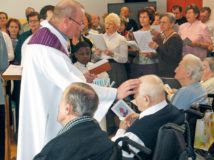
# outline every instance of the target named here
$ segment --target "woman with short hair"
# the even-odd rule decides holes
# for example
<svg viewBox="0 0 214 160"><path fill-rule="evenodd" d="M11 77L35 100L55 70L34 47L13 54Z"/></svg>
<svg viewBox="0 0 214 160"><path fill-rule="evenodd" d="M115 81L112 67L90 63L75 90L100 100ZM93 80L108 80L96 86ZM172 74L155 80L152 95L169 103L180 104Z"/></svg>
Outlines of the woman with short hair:
<svg viewBox="0 0 214 160"><path fill-rule="evenodd" d="M158 62L157 53L153 52L144 52L138 51L138 52L131 65L130 72L130 77L133 78L137 78L143 76L141 75L154 74L158 74ZM141 8L138 13L138 17L140 24L143 27L138 31L142 32L146 32L148 31L151 33L153 40L157 42L160 41L160 33L152 28L151 26L154 21L155 17L155 11L150 8Z"/></svg>
<svg viewBox="0 0 214 160"><path fill-rule="evenodd" d="M170 13L166 13L166 14L161 15L160 22L160 26L163 36L163 41L160 43L152 42L149 44L151 48L155 49L157 52L159 61L158 66L159 72L159 76L164 77L174 77L175 73L174 71L180 61L182 57L182 51L183 43L180 36L175 32L173 28L176 20L174 15Z"/></svg>
<svg viewBox="0 0 214 160"><path fill-rule="evenodd" d="M187 54L192 54L198 57L202 60L207 56L207 50L210 44L212 43L211 38L211 36L208 27L199 20L200 15L200 11L196 5L194 4L190 4L185 10L185 11L187 22L183 24L179 27L179 34L183 40L187 38L188 38L193 42L191 42L187 44L184 43L183 50L183 56Z"/></svg>
<svg viewBox="0 0 214 160"><path fill-rule="evenodd" d="M105 41L107 46L107 50L101 50L98 48L96 49L95 56L96 57L100 59L107 58L109 61L111 66L111 70L109 71L108 72L110 79L110 80L115 82L115 86L113 87L117 87L126 80L127 80L127 73L124 64L127 62L128 58L128 47L126 41L126 39L117 32L118 29L120 25L120 19L118 15L114 13L110 13L105 19L105 29L106 33L102 35Z"/></svg>

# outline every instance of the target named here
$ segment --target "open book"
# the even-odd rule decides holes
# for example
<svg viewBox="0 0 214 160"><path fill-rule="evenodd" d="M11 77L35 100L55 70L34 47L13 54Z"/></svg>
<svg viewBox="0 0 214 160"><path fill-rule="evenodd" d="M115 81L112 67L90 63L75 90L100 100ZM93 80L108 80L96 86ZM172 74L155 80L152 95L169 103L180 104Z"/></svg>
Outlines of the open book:
<svg viewBox="0 0 214 160"><path fill-rule="evenodd" d="M95 63L94 65L88 66L88 69L91 74L96 74L96 75L101 73L104 72L111 70L110 63L109 64L108 60L104 59L102 60L101 60Z"/></svg>
<svg viewBox="0 0 214 160"><path fill-rule="evenodd" d="M123 120L126 116L127 115L130 113L135 112L122 100L120 100L111 108L114 113L118 116L120 120Z"/></svg>

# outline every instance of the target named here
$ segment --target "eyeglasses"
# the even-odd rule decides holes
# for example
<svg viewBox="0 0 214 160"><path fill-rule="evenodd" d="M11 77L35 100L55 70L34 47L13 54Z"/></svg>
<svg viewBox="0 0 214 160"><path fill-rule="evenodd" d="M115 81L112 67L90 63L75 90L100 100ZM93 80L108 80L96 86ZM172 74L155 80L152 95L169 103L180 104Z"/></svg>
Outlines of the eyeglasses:
<svg viewBox="0 0 214 160"><path fill-rule="evenodd" d="M68 17L69 19L73 21L80 26L82 27L80 28L84 28L84 24L82 23L77 22L77 21L70 17Z"/></svg>

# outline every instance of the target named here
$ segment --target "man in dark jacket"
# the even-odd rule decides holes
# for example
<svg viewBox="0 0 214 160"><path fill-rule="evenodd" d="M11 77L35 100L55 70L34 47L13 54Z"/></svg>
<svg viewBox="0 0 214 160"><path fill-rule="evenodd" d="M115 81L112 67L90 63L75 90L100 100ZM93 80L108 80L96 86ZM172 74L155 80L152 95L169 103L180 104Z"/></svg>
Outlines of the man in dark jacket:
<svg viewBox="0 0 214 160"><path fill-rule="evenodd" d="M76 82L67 87L63 94L59 109L58 117L58 121L64 126L55 138L50 141L42 150L38 155L34 157L34 160L64 160L73 159L84 160L88 159L93 160L109 160L113 152L114 148L114 144L108 137L106 133L101 130L98 124L92 117L97 108L99 102L98 97L95 91L88 85L80 82Z"/></svg>
<svg viewBox="0 0 214 160"><path fill-rule="evenodd" d="M125 121L120 122L120 128L114 138L112 139L115 140L120 137L127 136L134 141L140 144L149 148L154 151L156 143L159 128L163 125L169 122L179 124L179 125L184 123L184 113L165 101L165 97L164 86L162 80L158 77L154 75L147 75L140 78L141 83L139 87L138 92L135 96L136 103L138 110L142 112L140 114L132 113L126 116ZM151 159L152 155L145 155L135 148L131 147L134 151L138 153L143 159ZM132 158L134 154L128 154L123 151L123 156L130 158Z"/></svg>

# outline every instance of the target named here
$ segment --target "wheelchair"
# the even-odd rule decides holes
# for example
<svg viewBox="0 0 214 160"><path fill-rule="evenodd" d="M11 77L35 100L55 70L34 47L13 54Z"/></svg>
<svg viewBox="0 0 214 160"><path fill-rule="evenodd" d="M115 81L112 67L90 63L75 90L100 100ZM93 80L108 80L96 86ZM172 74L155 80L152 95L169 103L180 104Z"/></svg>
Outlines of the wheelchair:
<svg viewBox="0 0 214 160"><path fill-rule="evenodd" d="M190 159L195 160L196 156L192 147L191 146L190 130L187 120L183 125L179 125L172 123L168 123L162 126L159 130L155 150L153 151L148 148L144 146L142 146L135 142L131 140L127 137L120 138L114 143L119 146L118 147L121 152L124 151L130 154L130 153L135 154L133 158L122 157L122 160L143 160L147 159L156 160L188 160ZM137 148L140 151L136 154L134 150L132 150L130 146ZM121 146L118 145L119 142L123 142ZM148 158L148 157L152 157L153 158Z"/></svg>

